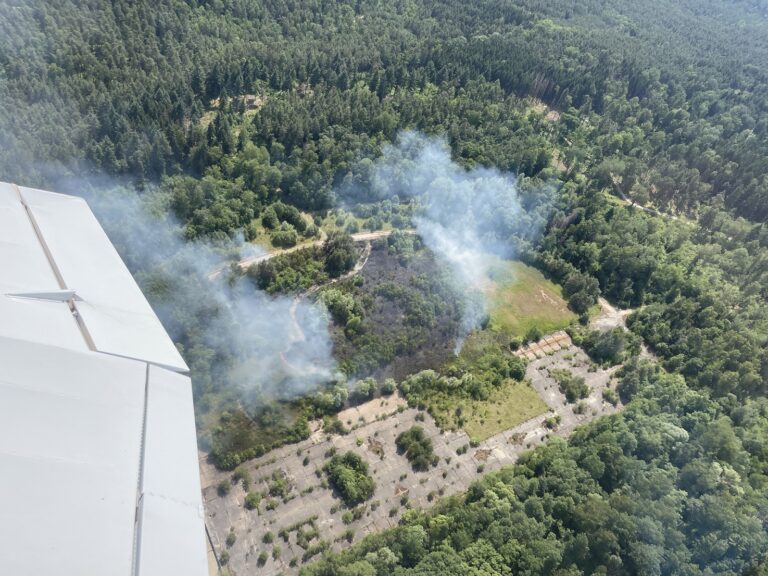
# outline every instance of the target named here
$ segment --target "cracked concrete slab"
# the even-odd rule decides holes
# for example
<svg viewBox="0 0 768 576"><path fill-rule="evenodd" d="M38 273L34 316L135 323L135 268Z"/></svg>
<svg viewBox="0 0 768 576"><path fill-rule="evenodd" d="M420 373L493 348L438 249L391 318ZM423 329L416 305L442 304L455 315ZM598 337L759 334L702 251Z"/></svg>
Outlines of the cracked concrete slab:
<svg viewBox="0 0 768 576"><path fill-rule="evenodd" d="M250 490L268 492L273 472L285 476L290 489L284 498L266 496L255 511L244 509L245 492L241 485L234 486L227 496L218 496L217 483L232 476L201 461L207 527L216 552L229 551L228 569L233 576L296 574L302 565L313 560L312 549L322 540L333 550L342 550L369 534L395 526L406 507L401 501L407 494L407 506L428 508L444 497L463 492L483 474L514 463L523 452L540 444L552 435L567 436L577 426L600 415L612 413L621 408L606 403L602 396L616 369L604 370L593 366L584 352L572 344L565 332L550 336L557 348L544 354L530 361L526 373L527 378L549 407L548 412L495 435L457 455L457 450L471 443L465 432L441 432L428 414L405 406L403 398L376 399L342 413L351 421L358 422L361 415L366 421L344 436L329 436L319 430L305 441L278 449L244 464L254 479ZM354 451L366 461L376 485L373 497L362 505L360 518L350 520L348 511L328 487L323 473L317 474L326 461L326 452L333 447L339 452ZM405 457L397 453L394 442L397 434L415 425L420 425L431 439L440 463L426 472L414 472ZM566 400L549 371L554 368L563 368L585 378L590 394L584 401L587 409L579 414ZM561 418L554 430L547 427L546 420L555 414ZM228 549L226 539L231 529L237 538ZM263 551L267 556L263 566L258 559ZM265 534L272 532L272 543L265 542ZM272 557L275 546L280 546L279 557Z"/></svg>

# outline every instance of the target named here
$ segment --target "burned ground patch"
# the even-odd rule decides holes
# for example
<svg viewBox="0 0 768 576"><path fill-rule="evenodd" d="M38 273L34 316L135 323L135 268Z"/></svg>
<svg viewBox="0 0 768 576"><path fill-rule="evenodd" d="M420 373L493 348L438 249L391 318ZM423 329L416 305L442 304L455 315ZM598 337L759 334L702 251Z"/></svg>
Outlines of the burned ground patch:
<svg viewBox="0 0 768 576"><path fill-rule="evenodd" d="M359 275L334 285L332 289L341 291L352 296L356 304L356 310L343 324L336 319L333 326L334 354L349 375L365 375L372 374L378 378L394 377L399 380L416 371L441 365L453 356L461 315L461 299L457 297L447 274L427 250L421 249L407 256L392 254L386 241L374 244L367 264Z"/></svg>

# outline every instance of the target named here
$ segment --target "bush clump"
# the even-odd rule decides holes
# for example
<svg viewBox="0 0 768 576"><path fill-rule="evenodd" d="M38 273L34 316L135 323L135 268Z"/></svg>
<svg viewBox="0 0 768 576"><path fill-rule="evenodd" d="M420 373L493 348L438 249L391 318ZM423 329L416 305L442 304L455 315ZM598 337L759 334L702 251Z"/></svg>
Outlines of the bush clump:
<svg viewBox="0 0 768 576"><path fill-rule="evenodd" d="M246 509L251 510L258 508L262 498L262 494L258 492L248 492L245 498L244 504Z"/></svg>
<svg viewBox="0 0 768 576"><path fill-rule="evenodd" d="M640 349L640 338L620 327L607 331L591 331L585 335L581 343L585 351L595 362L606 365L616 365L626 361L628 357L638 354Z"/></svg>
<svg viewBox="0 0 768 576"><path fill-rule="evenodd" d="M573 403L580 399L586 398L589 394L589 387L587 386L583 377L579 377L564 369L555 369L550 372L557 382L561 392L565 395L568 402Z"/></svg>
<svg viewBox="0 0 768 576"><path fill-rule="evenodd" d="M414 426L396 437L396 445L399 453L404 454L412 466L415 471L425 471L432 465L436 465L438 459L433 450L433 446L431 441L420 426Z"/></svg>
<svg viewBox="0 0 768 576"><path fill-rule="evenodd" d="M219 483L217 487L217 491L218 495L222 497L228 495L232 489L232 485L230 479L224 479Z"/></svg>
<svg viewBox="0 0 768 576"><path fill-rule="evenodd" d="M340 496L347 506L352 506L358 504L368 499L373 495L375 484L369 473L367 463L358 455L352 452L348 452L343 455L333 455L329 462L324 466L330 483Z"/></svg>

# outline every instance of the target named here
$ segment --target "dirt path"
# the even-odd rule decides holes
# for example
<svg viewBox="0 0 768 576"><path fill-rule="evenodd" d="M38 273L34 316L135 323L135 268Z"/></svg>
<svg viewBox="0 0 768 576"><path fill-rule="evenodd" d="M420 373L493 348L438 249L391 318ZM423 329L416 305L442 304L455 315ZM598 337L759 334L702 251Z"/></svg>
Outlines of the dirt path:
<svg viewBox="0 0 768 576"><path fill-rule="evenodd" d="M333 278L323 283L313 286L298 297L300 298L305 297L314 293L326 286L345 280L354 276L361 272L367 263L371 253L372 249L371 241L366 241L365 246L356 264L351 270L336 278Z"/></svg>
<svg viewBox="0 0 768 576"><path fill-rule="evenodd" d="M297 310L299 305L302 300L324 287L349 278L361 272L368 261L372 248L371 241L368 240L358 260L353 269L346 273L321 284L316 285L295 297L289 309L289 314L291 322L289 333L289 347L306 340L305 334L297 317ZM284 353L280 355L283 362L288 368L293 370L297 373L302 372L290 365Z"/></svg>
<svg viewBox="0 0 768 576"><path fill-rule="evenodd" d="M277 256L308 248L322 246L325 241L325 237L321 237L321 239L306 243L298 244L290 248L278 249L254 256L250 256L242 259L236 263L240 268L245 270L254 264L269 260ZM380 231L356 233L351 235L352 240L357 243L364 242L370 242L377 239L388 237L395 230L380 230ZM207 276L209 280L213 280L222 274L231 265L224 265L210 272ZM402 230L407 234L415 234L415 230Z"/></svg>
<svg viewBox="0 0 768 576"><path fill-rule="evenodd" d="M688 221L675 215L669 214L654 208L645 207L637 203L631 199L624 193L619 184L616 176L611 175L611 179L615 191L624 203L629 206L632 206L647 213L667 219L675 221L681 221L688 222Z"/></svg>
<svg viewBox="0 0 768 576"><path fill-rule="evenodd" d="M604 330L609 330L618 327L626 328L626 319L635 309L619 309L610 304L605 298L599 297L598 302L601 309L600 314L591 321L590 325L593 329Z"/></svg>
<svg viewBox="0 0 768 576"><path fill-rule="evenodd" d="M601 310L600 314L590 322L590 328L603 331L611 330L618 327L628 330L626 323L627 317L638 309L619 309L610 304L605 298L600 297L598 300ZM656 359L655 355L647 346L643 341L640 350L640 358L647 358Z"/></svg>

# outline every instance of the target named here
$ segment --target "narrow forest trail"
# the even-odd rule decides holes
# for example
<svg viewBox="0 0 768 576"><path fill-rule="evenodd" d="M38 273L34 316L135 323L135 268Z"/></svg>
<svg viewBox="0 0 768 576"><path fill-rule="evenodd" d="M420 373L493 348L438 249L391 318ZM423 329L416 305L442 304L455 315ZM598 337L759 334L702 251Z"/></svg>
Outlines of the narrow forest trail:
<svg viewBox="0 0 768 576"><path fill-rule="evenodd" d="M298 296L298 298L302 298L312 294L324 287L350 278L360 273L367 263L372 251L372 245L370 240L365 242L366 243L355 265L352 269L336 278L333 278L327 281L313 286Z"/></svg>
<svg viewBox="0 0 768 576"><path fill-rule="evenodd" d="M590 324L591 328L604 331L619 327L628 330L626 323L627 317L641 308L619 309L610 304L605 298L601 297L598 300L601 310L600 314L593 319ZM648 347L646 343L642 341L640 352L640 358L656 359L655 355Z"/></svg>
<svg viewBox="0 0 768 576"><path fill-rule="evenodd" d="M322 288L354 276L362 271L369 259L372 249L371 239L368 239L363 250L358 259L354 267L346 273L338 277L312 287L302 293L296 295L293 300L289 309L289 314L291 323L288 349L295 344L299 344L306 340L306 336L297 317L297 310L299 305L302 300L315 293ZM285 353L281 353L281 360L287 368L291 370L295 373L301 373L302 371L291 365L286 356Z"/></svg>
<svg viewBox="0 0 768 576"><path fill-rule="evenodd" d="M289 311L291 322L291 344L305 341L306 337L297 318L296 312L300 301L315 293L323 287L345 280L354 276L362 271L369 259L372 249L371 241L368 240L355 266L348 272L336 278L330 279L329 281L313 286L307 290L295 296Z"/></svg>
<svg viewBox="0 0 768 576"><path fill-rule="evenodd" d="M290 248L278 249L254 256L250 256L237 261L236 265L245 270L254 264L269 260L275 257L308 248L322 246L325 241L324 237L313 242L298 244ZM366 242L370 242L377 239L385 238L392 234L395 230L378 230L380 231L355 233L350 236L355 243ZM207 276L209 280L214 280L231 265L224 265L211 271ZM415 230L410 229L402 231L407 234L416 234Z"/></svg>
<svg viewBox="0 0 768 576"><path fill-rule="evenodd" d="M625 205L636 208L650 214L674 221L679 221L687 223L692 223L689 219L664 212L655 208L647 207L638 204L626 195L620 187L617 176L611 175L611 180L615 191L619 198L623 201Z"/></svg>
<svg viewBox="0 0 768 576"><path fill-rule="evenodd" d="M618 309L611 304L603 297L599 297L598 301L601 311L595 318L593 318L590 324L593 329L606 330L618 327L626 328L626 319L635 309Z"/></svg>

